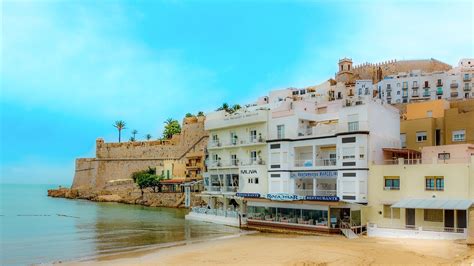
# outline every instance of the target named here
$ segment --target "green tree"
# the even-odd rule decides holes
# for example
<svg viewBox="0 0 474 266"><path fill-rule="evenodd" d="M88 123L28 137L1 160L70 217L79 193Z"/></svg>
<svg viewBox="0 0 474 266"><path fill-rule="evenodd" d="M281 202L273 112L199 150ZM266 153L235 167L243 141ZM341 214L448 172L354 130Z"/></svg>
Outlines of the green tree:
<svg viewBox="0 0 474 266"><path fill-rule="evenodd" d="M197 113L197 116L204 116L204 112L200 111Z"/></svg>
<svg viewBox="0 0 474 266"><path fill-rule="evenodd" d="M186 113L185 117L187 118L194 117L194 115L190 113Z"/></svg>
<svg viewBox="0 0 474 266"><path fill-rule="evenodd" d="M234 112L242 108L241 107L239 104L236 104L232 106L232 108Z"/></svg>
<svg viewBox="0 0 474 266"><path fill-rule="evenodd" d="M126 123L124 121L120 120L117 121L116 120L113 126L116 128L117 128L119 135L119 144L121 141L121 134L122 130L126 129Z"/></svg>
<svg viewBox="0 0 474 266"><path fill-rule="evenodd" d="M135 142L136 141L135 137L131 136L133 137L130 137L129 141L131 142Z"/></svg>
<svg viewBox="0 0 474 266"><path fill-rule="evenodd" d="M215 111L221 111L223 110L227 112L229 111L229 105L227 103L223 103L221 107L220 107Z"/></svg>
<svg viewBox="0 0 474 266"><path fill-rule="evenodd" d="M133 135L133 139L136 139L136 134L137 136L138 132L135 128L134 130L132 130L131 134Z"/></svg>
<svg viewBox="0 0 474 266"><path fill-rule="evenodd" d="M141 191L142 196L142 198L144 193L143 189L150 187L153 188L153 192L157 192L157 188L161 187L160 186L160 181L164 179L164 178L161 174L160 176L156 175L156 168L152 168L150 167L146 170L144 170L132 173L132 178L136 184L137 184Z"/></svg>
<svg viewBox="0 0 474 266"><path fill-rule="evenodd" d="M175 134L179 134L181 131L181 127L178 121L170 118L164 122L165 124L164 130L163 133L163 138L165 139L169 139Z"/></svg>
<svg viewBox="0 0 474 266"><path fill-rule="evenodd" d="M148 134L145 136L147 140L150 140L152 137L152 135L150 134Z"/></svg>

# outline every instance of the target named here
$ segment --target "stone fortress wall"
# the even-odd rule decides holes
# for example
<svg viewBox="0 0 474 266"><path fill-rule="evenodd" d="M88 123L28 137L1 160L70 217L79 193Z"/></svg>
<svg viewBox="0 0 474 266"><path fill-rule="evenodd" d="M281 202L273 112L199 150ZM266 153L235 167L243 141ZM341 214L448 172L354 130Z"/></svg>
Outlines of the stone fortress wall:
<svg viewBox="0 0 474 266"><path fill-rule="evenodd" d="M182 131L181 134L174 135L172 139L163 141L145 141L114 143L106 143L101 139L97 139L96 144L96 158L82 158L76 159L76 163L75 174L72 189L85 190L93 192L102 190L121 180L131 180L131 173L154 166L159 174L163 171L171 170L173 177L185 177L185 158L186 154L198 151L203 151L207 145L208 135L204 128L204 123L205 117L193 117L183 119ZM131 188L135 185L132 183L128 183Z"/></svg>
<svg viewBox="0 0 474 266"><path fill-rule="evenodd" d="M352 70L353 74L358 79L363 79L372 80L373 82L377 82L384 76L397 74L401 72L409 72L413 70L420 70L423 72L449 71L453 66L432 58L431 59L413 60L391 60L378 63L364 63L359 65L355 65ZM381 72L378 76L377 71L381 69Z"/></svg>

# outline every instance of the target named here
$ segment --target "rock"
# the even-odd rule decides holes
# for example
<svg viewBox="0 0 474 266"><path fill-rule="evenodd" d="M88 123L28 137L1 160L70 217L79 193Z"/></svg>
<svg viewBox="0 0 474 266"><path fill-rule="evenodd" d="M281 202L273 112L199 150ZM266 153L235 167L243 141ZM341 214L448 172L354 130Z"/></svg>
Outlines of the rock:
<svg viewBox="0 0 474 266"><path fill-rule="evenodd" d="M120 195L113 194L111 195L100 195L96 197L96 201L101 202L118 202L122 201L122 197L118 196Z"/></svg>

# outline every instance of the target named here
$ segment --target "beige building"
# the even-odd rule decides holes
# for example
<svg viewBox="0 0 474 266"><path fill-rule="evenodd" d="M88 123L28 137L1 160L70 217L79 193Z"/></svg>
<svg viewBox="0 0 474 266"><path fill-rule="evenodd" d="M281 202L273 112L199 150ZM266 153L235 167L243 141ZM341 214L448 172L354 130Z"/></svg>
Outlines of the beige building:
<svg viewBox="0 0 474 266"><path fill-rule="evenodd" d="M460 239L467 238L467 229L474 230L474 221L469 220L469 212L473 216L474 192L474 145L463 144L422 148L421 159L409 159L400 152L400 158L384 164L373 164L370 168L368 195L369 202L366 211L369 236L407 237L426 238L443 238Z"/></svg>
<svg viewBox="0 0 474 266"><path fill-rule="evenodd" d="M445 100L437 100L415 103L411 103L401 108L404 112L400 123L400 136L403 149L404 148L420 151L422 147L455 144L474 143L474 98L468 100L464 100L449 102Z"/></svg>

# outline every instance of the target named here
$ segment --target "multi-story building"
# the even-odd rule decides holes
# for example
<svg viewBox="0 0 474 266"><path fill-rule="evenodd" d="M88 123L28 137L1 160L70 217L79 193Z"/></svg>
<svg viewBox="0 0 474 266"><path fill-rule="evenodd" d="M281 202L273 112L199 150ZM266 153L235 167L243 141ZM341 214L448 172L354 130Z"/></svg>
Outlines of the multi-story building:
<svg viewBox="0 0 474 266"><path fill-rule="evenodd" d="M374 161L383 162L383 156L381 148L385 145L399 146L399 111L388 105L382 105L371 100L365 101L360 99L355 101L341 101L315 105L314 103L305 101L287 102L272 110L269 122L268 147L268 195L255 199L252 194L247 200L248 226L265 226L291 228L334 233L338 233L344 224L359 226L363 225L362 206L367 203L367 189L369 162Z"/></svg>
<svg viewBox="0 0 474 266"><path fill-rule="evenodd" d="M398 149L385 149L388 158L395 152L399 155L382 163L375 162L370 168L368 194L369 205L367 209L368 229L368 236L423 238L437 238L466 239L468 230L474 233L474 144L459 144L454 145L423 147L421 152ZM411 157L406 155L411 151Z"/></svg>
<svg viewBox="0 0 474 266"><path fill-rule="evenodd" d="M400 135L402 147L420 151L421 147L451 144L474 143L474 98L469 100L455 101L449 102L445 100L437 100L407 104L404 108L402 119L400 122Z"/></svg>
<svg viewBox="0 0 474 266"><path fill-rule="evenodd" d="M474 65L474 59L462 59L457 67L446 71L424 72L414 69L408 72L402 72L395 74L385 76L381 81L376 84L379 98L389 103L407 103L417 101L422 101L438 99L465 99L472 98L474 94L472 79L474 72L473 63Z"/></svg>
<svg viewBox="0 0 474 266"><path fill-rule="evenodd" d="M209 141L207 149L208 156L207 161L207 171L204 175L204 189L202 196L209 209L201 209L195 208L196 213L201 211L200 215L194 213L195 218L201 218L229 224L238 224L238 213L243 206L242 198L236 197L238 192L243 193L251 192L265 195L267 188L267 152L266 145L269 108L263 101L260 105L247 106L234 112L229 112L225 110L213 112L206 116L205 128L209 133ZM210 217L206 213L219 214Z"/></svg>

